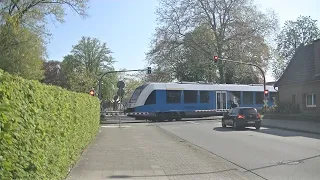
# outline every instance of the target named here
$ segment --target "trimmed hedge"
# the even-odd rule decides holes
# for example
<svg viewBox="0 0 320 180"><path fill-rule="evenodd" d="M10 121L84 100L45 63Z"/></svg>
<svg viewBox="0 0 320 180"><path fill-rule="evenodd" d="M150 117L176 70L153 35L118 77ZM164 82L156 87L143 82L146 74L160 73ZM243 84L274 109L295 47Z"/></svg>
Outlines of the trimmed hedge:
<svg viewBox="0 0 320 180"><path fill-rule="evenodd" d="M69 169L77 160L85 147L92 141L99 129L99 121L100 115L99 100L95 97L90 96L86 94L71 92L59 87L45 85L35 81L31 81L16 77L0 71L0 173L0 179L48 179L52 180L65 178Z"/></svg>

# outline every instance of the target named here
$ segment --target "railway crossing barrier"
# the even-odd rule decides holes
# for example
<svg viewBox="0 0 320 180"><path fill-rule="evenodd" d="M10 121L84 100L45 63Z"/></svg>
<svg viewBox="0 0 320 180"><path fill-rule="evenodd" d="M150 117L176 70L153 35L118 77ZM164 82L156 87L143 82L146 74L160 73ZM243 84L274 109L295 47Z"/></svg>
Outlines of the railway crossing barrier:
<svg viewBox="0 0 320 180"><path fill-rule="evenodd" d="M150 113L144 112L130 112L132 113L128 112L128 113L121 111L106 111L102 114L105 114L107 116L115 116L120 115L124 116L129 115L147 115Z"/></svg>
<svg viewBox="0 0 320 180"><path fill-rule="evenodd" d="M212 109L210 110L197 110L194 112L227 112L231 109Z"/></svg>

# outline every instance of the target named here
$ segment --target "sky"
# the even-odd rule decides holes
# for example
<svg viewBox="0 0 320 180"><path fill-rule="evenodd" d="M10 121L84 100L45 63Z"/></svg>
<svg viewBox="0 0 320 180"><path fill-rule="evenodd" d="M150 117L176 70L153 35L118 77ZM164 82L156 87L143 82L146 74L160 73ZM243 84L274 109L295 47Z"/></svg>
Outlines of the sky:
<svg viewBox="0 0 320 180"><path fill-rule="evenodd" d="M102 42L106 42L108 46L111 50L116 62L114 65L116 69L126 68L127 69L138 69L143 68L147 65L145 59L145 53L149 52L151 40L157 25L155 12L159 2L156 0L90 0L88 12L89 18L83 19L70 10L67 10L67 15L63 24L50 22L49 27L52 34L50 41L47 47L48 50L49 60L55 60L62 61L64 56L70 53L72 46L78 43L82 36L88 36L100 39ZM271 8L277 13L281 27L286 20L295 20L299 15L310 16L312 18L320 21L320 13L317 13L317 7L320 7L320 0L256 0L256 2L263 11ZM273 81L271 74L267 72L266 81Z"/></svg>

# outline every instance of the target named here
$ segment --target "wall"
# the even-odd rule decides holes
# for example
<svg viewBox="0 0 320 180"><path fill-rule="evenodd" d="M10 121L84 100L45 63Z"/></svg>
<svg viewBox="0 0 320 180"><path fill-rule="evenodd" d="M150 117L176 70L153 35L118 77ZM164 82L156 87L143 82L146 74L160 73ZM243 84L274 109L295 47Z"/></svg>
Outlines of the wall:
<svg viewBox="0 0 320 180"><path fill-rule="evenodd" d="M301 110L303 113L307 113L314 116L320 116L320 81L315 81L317 82L310 83L285 85L279 87L279 101L282 102L287 102L291 103L292 101L292 95L295 94L295 104L299 105ZM306 103L305 96L306 93L316 93L316 97L317 107L309 108L311 107L306 107Z"/></svg>

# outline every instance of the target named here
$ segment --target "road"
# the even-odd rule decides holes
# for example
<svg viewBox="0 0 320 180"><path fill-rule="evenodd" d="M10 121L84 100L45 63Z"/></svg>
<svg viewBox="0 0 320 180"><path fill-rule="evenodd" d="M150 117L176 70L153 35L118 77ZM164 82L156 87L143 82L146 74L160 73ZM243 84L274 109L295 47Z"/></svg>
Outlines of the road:
<svg viewBox="0 0 320 180"><path fill-rule="evenodd" d="M103 124L118 124L119 122L119 118L120 116L121 123L145 123L148 121L144 120L136 120L133 118L123 115L119 116L108 116L102 121L100 122ZM220 117L208 117L206 118L196 118L198 119L190 118L184 118L182 121L182 122L187 121L198 121L207 120L211 120L219 118Z"/></svg>
<svg viewBox="0 0 320 180"><path fill-rule="evenodd" d="M177 136L216 155L221 157L234 164L243 172L253 175L257 178L275 180L283 180L288 179L293 180L310 179L320 179L320 135L309 134L272 128L262 128L258 131L253 128L246 128L245 130L235 131L230 127L222 128L219 120L212 121L194 121L172 122L167 122L153 123L172 134Z"/></svg>

